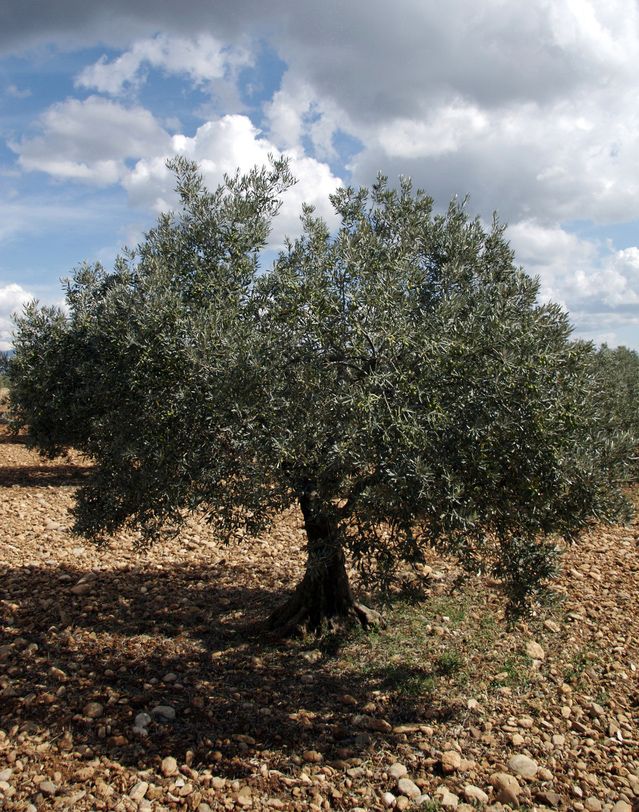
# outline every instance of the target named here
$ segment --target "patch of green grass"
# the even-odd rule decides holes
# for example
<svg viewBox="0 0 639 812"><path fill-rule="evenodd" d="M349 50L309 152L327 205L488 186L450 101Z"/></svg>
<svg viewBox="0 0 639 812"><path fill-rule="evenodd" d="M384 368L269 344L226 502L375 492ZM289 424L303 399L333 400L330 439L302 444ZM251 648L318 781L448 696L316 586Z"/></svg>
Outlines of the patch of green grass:
<svg viewBox="0 0 639 812"><path fill-rule="evenodd" d="M449 622L452 627L459 627L466 618L468 613L469 603L469 597L463 593L456 593L455 597L447 596L436 598L428 604L428 610L431 615L435 615L447 617Z"/></svg>
<svg viewBox="0 0 639 812"><path fill-rule="evenodd" d="M564 681L569 684L576 685L580 684L583 678L585 670L594 658L594 653L586 648L580 648L572 657L568 666L564 672Z"/></svg>
<svg viewBox="0 0 639 812"><path fill-rule="evenodd" d="M492 684L497 687L504 686L515 688L526 688L530 683L530 658L524 655L512 655L505 658L501 666L495 666L498 671L499 679L494 678Z"/></svg>
<svg viewBox="0 0 639 812"><path fill-rule="evenodd" d="M499 631L499 627L496 618L491 613L481 614L478 625L475 631L475 637L486 647L493 643L497 636Z"/></svg>
<svg viewBox="0 0 639 812"><path fill-rule="evenodd" d="M428 800L421 803L419 807L419 812L439 812L442 808L439 802L432 800Z"/></svg>
<svg viewBox="0 0 639 812"><path fill-rule="evenodd" d="M435 666L437 673L443 676L449 676L456 674L462 670L465 664L465 661L461 654L453 649L453 650L446 651L439 656L436 661Z"/></svg>
<svg viewBox="0 0 639 812"><path fill-rule="evenodd" d="M493 664L487 655L505 632L504 625L477 584L469 582L445 594L432 595L420 605L396 597L384 612L388 627L362 632L358 630L332 648L340 660L339 669L349 673L354 679L363 678L371 688L382 689L400 701L424 697L437 705L440 701L453 702L458 694L466 694L468 684L486 687L487 674L508 669L507 679L497 684L519 686L527 683L530 661L525 656L521 662L516 658L493 671Z"/></svg>
<svg viewBox="0 0 639 812"><path fill-rule="evenodd" d="M392 690L401 696L408 697L423 697L430 696L435 692L437 684L436 676L431 673L400 665L387 667L382 683L385 688Z"/></svg>

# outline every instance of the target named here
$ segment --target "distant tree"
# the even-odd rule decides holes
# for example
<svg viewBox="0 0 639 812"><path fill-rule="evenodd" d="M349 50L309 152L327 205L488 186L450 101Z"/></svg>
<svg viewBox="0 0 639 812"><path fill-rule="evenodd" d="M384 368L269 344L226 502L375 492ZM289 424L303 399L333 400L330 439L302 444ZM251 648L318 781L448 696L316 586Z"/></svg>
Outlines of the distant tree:
<svg viewBox="0 0 639 812"><path fill-rule="evenodd" d="M33 445L52 456L71 445L94 457L95 468L90 482L79 488L75 513L77 530L95 539L130 524L149 540L199 507L227 537L242 529L258 535L282 509L297 503L305 521L308 554L306 574L288 601L269 618L272 627L286 631L302 626L315 630L353 615L366 625L379 617L354 599L345 568L345 551L382 572L432 546L457 555L464 567L498 573L514 602L524 602L554 571L557 536L572 539L594 518L613 522L629 510L620 492L630 451L625 434L618 439L592 402L593 352L589 345L571 342L568 317L556 304L537 304L538 284L517 267L499 222L486 229L457 203L435 217L432 200L405 180L391 190L382 176L370 190L341 189L331 199L341 224L335 233L304 207L302 237L288 244L270 270L261 273L258 262L283 190L293 182L284 162L231 179L209 194L194 164L174 160L182 210L162 217L137 249L122 256L110 274L98 265L81 267L67 286L67 312L31 305L17 322L11 376L15 421L28 427Z"/></svg>
<svg viewBox="0 0 639 812"><path fill-rule="evenodd" d="M9 363L9 354L4 351L0 351L0 388L4 389L8 385L8 380L7 376ZM4 405L5 399L3 393L0 393L0 405ZM2 418L4 422L4 414Z"/></svg>
<svg viewBox="0 0 639 812"><path fill-rule="evenodd" d="M631 468L633 481L639 481L639 353L622 346L612 349L604 344L593 354L594 378L594 387L593 398L601 413L601 419L607 422L618 436L624 434L629 436L630 441L635 447Z"/></svg>

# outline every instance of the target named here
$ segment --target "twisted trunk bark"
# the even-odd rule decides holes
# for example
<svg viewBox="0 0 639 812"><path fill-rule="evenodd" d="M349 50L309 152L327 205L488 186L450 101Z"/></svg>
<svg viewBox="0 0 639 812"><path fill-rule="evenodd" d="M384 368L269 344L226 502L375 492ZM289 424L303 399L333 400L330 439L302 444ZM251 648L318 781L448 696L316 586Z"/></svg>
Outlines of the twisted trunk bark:
<svg viewBox="0 0 639 812"><path fill-rule="evenodd" d="M268 626L284 636L303 629L318 634L325 630L331 630L343 625L350 619L355 619L365 627L383 623L381 615L354 600L346 570L344 552L340 541L336 521L327 510L323 509L320 499L314 490L307 490L299 497L307 538L307 561L305 575L290 598L269 617Z"/></svg>

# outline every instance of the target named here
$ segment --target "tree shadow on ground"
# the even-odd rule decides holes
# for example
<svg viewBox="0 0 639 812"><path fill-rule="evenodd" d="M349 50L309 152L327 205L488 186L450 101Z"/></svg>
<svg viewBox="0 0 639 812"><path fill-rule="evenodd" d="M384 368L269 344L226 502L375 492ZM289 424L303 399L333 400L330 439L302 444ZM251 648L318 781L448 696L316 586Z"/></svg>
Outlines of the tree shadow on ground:
<svg viewBox="0 0 639 812"><path fill-rule="evenodd" d="M218 774L239 777L255 769L248 763L256 752L267 753L270 766L289 770L291 754L316 749L328 760L358 754L394 737L392 731L371 729L366 718L353 719L389 677L386 671L353 675L335 668L330 652L321 649L316 640L278 641L268 637L257 625L285 595L247 582L246 571L223 561L213 566L176 564L163 568L141 565L93 572L71 566L7 568L0 576L4 583L3 632L0 642L0 727L5 731L41 733L56 747L71 749L86 756L103 755L139 769L156 765L165 754L184 760L190 750L195 763L215 763ZM394 724L433 719L431 696L400 692L376 714ZM174 721L151 721L146 738L133 732L135 715L165 704L175 709ZM84 710L89 702L100 702L105 712L92 720ZM400 679L416 686L421 676L403 672Z"/></svg>
<svg viewBox="0 0 639 812"><path fill-rule="evenodd" d="M82 484L90 474L90 469L72 464L62 464L48 465L44 464L27 466L21 465L0 467L0 487L33 487L56 486L76 486Z"/></svg>
<svg viewBox="0 0 639 812"><path fill-rule="evenodd" d="M27 435L15 434L6 431L2 432L3 424L0 419L0 445L27 445Z"/></svg>

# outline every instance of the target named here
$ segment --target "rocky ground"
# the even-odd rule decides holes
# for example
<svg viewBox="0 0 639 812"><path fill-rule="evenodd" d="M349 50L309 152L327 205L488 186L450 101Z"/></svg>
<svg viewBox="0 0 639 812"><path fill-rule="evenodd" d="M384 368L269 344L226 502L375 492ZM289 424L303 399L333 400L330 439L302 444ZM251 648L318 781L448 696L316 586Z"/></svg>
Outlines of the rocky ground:
<svg viewBox="0 0 639 812"><path fill-rule="evenodd" d="M195 521L177 538L139 555L125 533L101 551L70 535L68 509L85 469L79 459L45 462L0 427L0 810L211 810L242 808L255 810L512 809L631 810L639 794L639 611L639 526L596 529L566 555L564 576L555 584L553 604L543 613L510 629L504 619L504 600L495 582L462 577L451 561L435 558L398 578L394 598L386 607L389 629L367 634L284 643L266 639L252 624L272 608L299 577L303 561L303 534L299 515L287 514L268 536L250 544L221 546L203 523ZM380 596L367 596L379 607Z"/></svg>

